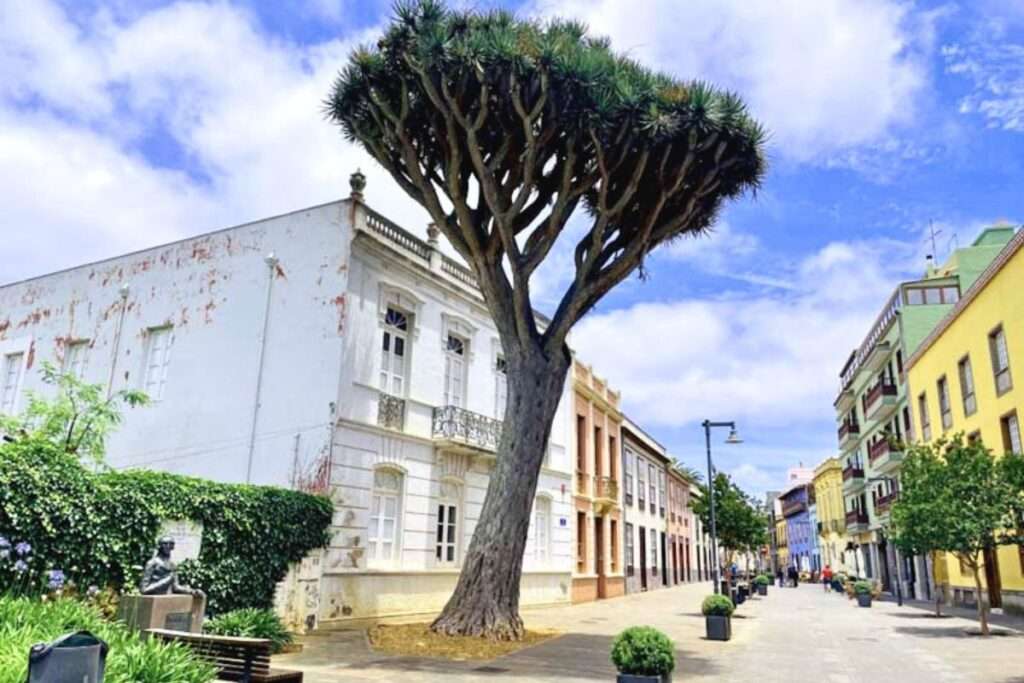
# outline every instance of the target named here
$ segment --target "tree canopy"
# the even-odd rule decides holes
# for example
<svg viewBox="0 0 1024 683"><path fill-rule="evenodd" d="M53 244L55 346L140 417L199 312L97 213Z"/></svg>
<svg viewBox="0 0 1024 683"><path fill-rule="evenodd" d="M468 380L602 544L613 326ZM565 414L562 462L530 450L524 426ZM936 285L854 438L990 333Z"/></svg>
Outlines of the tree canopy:
<svg viewBox="0 0 1024 683"><path fill-rule="evenodd" d="M724 473L717 473L714 480L715 521L717 544L726 554L726 564L730 562L733 554L737 552L754 551L765 543L767 520L757 509L752 499L744 492ZM700 484L700 495L691 500L691 507L707 531L711 528L711 510L707 484Z"/></svg>
<svg viewBox="0 0 1024 683"><path fill-rule="evenodd" d="M765 169L765 130L749 114L741 98L700 81L684 81L651 70L612 50L608 39L588 36L585 26L572 20L523 20L506 11L452 11L439 0L400 1L393 21L377 44L357 49L338 77L325 104L326 115L369 152L410 196L423 205L457 251L473 268L491 308L508 314L497 318L498 330L522 341L541 339L549 352L560 349L571 326L610 289L629 275L656 246L681 235L701 233L712 224L723 201L757 187ZM544 334L539 334L529 301L529 280L582 202L591 227L575 246L575 275Z"/></svg>
<svg viewBox="0 0 1024 683"><path fill-rule="evenodd" d="M893 540L905 553L924 554L939 551L950 553L973 572L977 590L981 591L980 570L984 562L982 553L999 545L1019 541L1017 520L1013 517L1019 492L1015 491L1010 473L1019 467L1019 456L1008 455L999 460L979 442L967 442L960 433L951 439L910 447L901 468L899 494L891 512ZM980 599L978 605L983 632L987 632L987 619Z"/></svg>

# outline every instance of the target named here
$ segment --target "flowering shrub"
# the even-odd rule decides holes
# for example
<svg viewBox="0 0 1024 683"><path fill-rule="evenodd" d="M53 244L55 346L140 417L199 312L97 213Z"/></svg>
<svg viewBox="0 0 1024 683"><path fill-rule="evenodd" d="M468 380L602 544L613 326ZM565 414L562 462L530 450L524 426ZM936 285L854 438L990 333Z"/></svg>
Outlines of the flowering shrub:
<svg viewBox="0 0 1024 683"><path fill-rule="evenodd" d="M209 611L216 613L246 607L271 608L275 586L284 576L290 564L326 543L334 505L326 498L273 487L232 485L150 471L109 471L96 474L84 468L77 458L43 439L26 439L0 447L0 591L42 592L66 589L68 583L129 591L137 584L144 564L152 555L162 519L189 519L202 523L205 530L199 559L180 563L182 581L207 592Z"/></svg>

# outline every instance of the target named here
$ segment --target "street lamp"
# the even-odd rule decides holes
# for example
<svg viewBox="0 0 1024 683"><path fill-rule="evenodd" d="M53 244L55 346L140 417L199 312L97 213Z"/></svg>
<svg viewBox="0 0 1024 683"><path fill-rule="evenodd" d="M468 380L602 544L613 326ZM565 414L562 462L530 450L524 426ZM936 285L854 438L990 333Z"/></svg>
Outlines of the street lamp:
<svg viewBox="0 0 1024 683"><path fill-rule="evenodd" d="M893 550L895 560L896 574L896 594L898 606L903 606L902 587L902 581L899 552L895 546ZM889 483L895 493L898 497L898 483L894 478L887 476L871 477L866 480L867 483L876 482L882 482Z"/></svg>
<svg viewBox="0 0 1024 683"><path fill-rule="evenodd" d="M708 486L709 498L711 546L714 567L713 586L713 592L717 594L720 590L720 560L717 549L716 524L714 494L714 474L711 451L711 428L727 427L731 430L724 443L733 445L742 443L736 429L735 422L714 422L706 420L701 424L704 428L706 437L708 476Z"/></svg>

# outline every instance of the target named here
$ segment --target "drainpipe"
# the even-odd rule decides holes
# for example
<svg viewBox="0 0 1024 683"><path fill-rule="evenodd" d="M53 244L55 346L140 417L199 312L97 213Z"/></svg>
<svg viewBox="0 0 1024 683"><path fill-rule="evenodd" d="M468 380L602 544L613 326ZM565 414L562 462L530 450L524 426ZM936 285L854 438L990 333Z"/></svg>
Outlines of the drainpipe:
<svg viewBox="0 0 1024 683"><path fill-rule="evenodd" d="M261 403L261 394L266 344L275 271L278 261L277 257L271 252L264 260L267 267L268 278L267 282L265 306L258 355L257 375L247 459L246 484L251 483L252 469L259 411Z"/></svg>
<svg viewBox="0 0 1024 683"><path fill-rule="evenodd" d="M119 292L121 303L121 308L118 319L113 346L111 365L111 369L107 385L106 398L109 399L112 395L120 344L125 316L127 311L127 300L130 293L130 288L126 283L120 287Z"/></svg>

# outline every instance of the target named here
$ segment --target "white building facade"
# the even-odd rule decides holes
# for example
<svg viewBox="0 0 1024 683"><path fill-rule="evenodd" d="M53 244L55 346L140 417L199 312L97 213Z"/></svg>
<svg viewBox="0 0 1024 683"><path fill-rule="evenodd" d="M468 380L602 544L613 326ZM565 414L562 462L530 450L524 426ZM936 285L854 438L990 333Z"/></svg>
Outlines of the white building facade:
<svg viewBox="0 0 1024 683"><path fill-rule="evenodd" d="M440 253L435 239L423 242L365 206L355 178L351 198L236 227L98 263L0 287L0 360L4 367L5 413L23 409L27 388L46 393L37 369L45 359L109 390L142 389L154 400L150 406L129 411L108 445L108 463L115 467L148 467L223 481L281 485L330 494L336 507L330 547L290 576L278 602L293 623L335 622L437 612L450 595L482 505L500 431L505 399L504 363L497 333L468 269ZM572 471L566 391L551 438L533 509L522 584L523 605L569 602L572 570Z"/></svg>
<svg viewBox="0 0 1024 683"><path fill-rule="evenodd" d="M625 419L622 426L623 458L623 525L626 579L626 593L632 593L650 590L671 585L669 575L672 569L668 548L668 522L667 469L669 462L665 448L630 420Z"/></svg>

